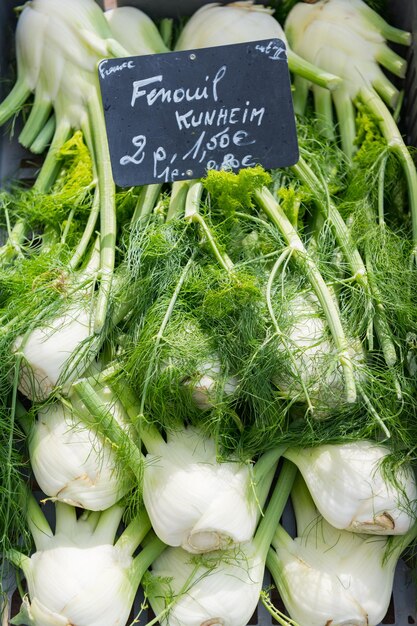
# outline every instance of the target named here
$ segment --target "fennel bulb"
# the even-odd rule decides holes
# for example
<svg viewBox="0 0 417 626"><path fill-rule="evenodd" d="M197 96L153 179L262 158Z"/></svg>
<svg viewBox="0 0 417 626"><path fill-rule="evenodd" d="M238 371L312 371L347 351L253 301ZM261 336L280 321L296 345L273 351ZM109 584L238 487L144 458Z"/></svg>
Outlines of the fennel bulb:
<svg viewBox="0 0 417 626"><path fill-rule="evenodd" d="M144 13L137 8L130 6L125 6L105 11L104 15L107 20L113 36L131 55L156 54L169 51L165 45L154 22Z"/></svg>
<svg viewBox="0 0 417 626"><path fill-rule="evenodd" d="M196 406L203 411L211 409L215 405L216 395L222 374L220 361L217 356L213 355L213 359L200 365L196 374L192 379L187 379L184 384L191 387L191 392L192 398ZM236 377L230 376L225 380L222 391L226 396L230 396L235 392L238 385L238 381Z"/></svg>
<svg viewBox="0 0 417 626"><path fill-rule="evenodd" d="M42 401L48 398L58 385L63 385L64 392L68 390L72 381L86 369L88 362L83 358L77 360L76 351L82 351L94 335L92 327L91 313L88 308L80 304L73 303L64 313L49 321L48 325L35 328L23 337L18 337L15 341L12 349L15 354L22 357L19 372L19 389L25 396L34 401Z"/></svg>
<svg viewBox="0 0 417 626"><path fill-rule="evenodd" d="M295 5L289 14L285 24L285 29L289 37L297 39L308 27L312 21L319 19L334 23L345 23L349 29L356 33L366 40L381 43L386 39L397 43L407 45L411 43L411 34L390 26L384 19L362 0L319 0L318 2Z"/></svg>
<svg viewBox="0 0 417 626"><path fill-rule="evenodd" d="M324 626L330 623L335 626L377 626L385 616L391 597L395 567L404 545L403 538L396 538L397 544L390 544L389 537L377 537L335 529L317 512L303 481L297 481L292 496L297 524L297 535L294 539L279 525L267 558L267 563L290 617L300 626Z"/></svg>
<svg viewBox="0 0 417 626"><path fill-rule="evenodd" d="M405 534L411 527L417 514L417 490L415 478L411 468L405 465L400 466L391 480L384 475L382 461L391 453L388 447L369 441L359 441L351 443L322 445L314 448L299 449L295 448L286 450L284 455L297 465L305 481L317 508L326 520L336 528L348 530L354 532L387 535L396 535Z"/></svg>
<svg viewBox="0 0 417 626"><path fill-rule="evenodd" d="M176 45L176 50L184 50L248 42L259 40L277 38L282 40L286 45L287 49L288 63L290 70L322 86L331 89L335 89L341 80L336 76L323 71L306 61L296 54L289 48L285 34L277 20L272 17L274 10L260 4L255 4L253 0L242 0L228 4L210 3L200 8L189 20L182 31Z"/></svg>
<svg viewBox="0 0 417 626"><path fill-rule="evenodd" d="M284 462L267 508L252 541L244 543L232 550L211 552L199 557L193 557L181 548L170 547L152 564L152 576L147 590L152 607L161 624L168 626L246 626L257 605L262 585L266 556L276 528L277 521L281 516L294 481L296 469L291 463Z"/></svg>
<svg viewBox="0 0 417 626"><path fill-rule="evenodd" d="M319 87L313 86L316 111L320 120L323 134L330 139L334 139L332 96L338 119L342 148L350 158L355 150L356 127L354 105L361 100L378 121L379 128L391 151L395 153L404 170L408 186L410 207L412 217L414 243L417 244L417 175L413 161L405 145L401 134L386 105L395 107L400 93L381 70L379 63L394 74L401 77L405 76L406 62L385 44L385 38L406 45L410 45L410 34L391 27L360 0L321 0L313 5L298 2L290 12L286 20L285 29L290 44L299 55L329 72L334 72L343 79L343 83L331 94ZM296 112L304 112L310 82L298 77L295 82L294 105Z"/></svg>
<svg viewBox="0 0 417 626"><path fill-rule="evenodd" d="M209 554L199 563L187 552L180 548L169 547L160 555L152 565L152 582L149 588L149 599L153 610L156 615L162 614L158 621L164 626L246 626L256 608L262 586L265 563L257 553L253 542L241 545L237 550ZM173 598L173 604L166 603L165 598ZM158 580L169 579L169 586Z"/></svg>
<svg viewBox="0 0 417 626"><path fill-rule="evenodd" d="M31 557L30 564L25 573L28 582L30 602L25 600L25 611L28 621L13 622L36 625L51 624L62 625L70 623L92 626L97 625L126 623L136 591L131 582L130 570L132 558L119 553L110 545L95 546L87 549L67 546L63 547L57 546L48 550L37 552Z"/></svg>
<svg viewBox="0 0 417 626"><path fill-rule="evenodd" d="M117 469L115 453L111 445L100 437L92 430L80 423L76 416L63 404L56 402L47 405L38 411L37 419L33 425L28 437L28 446L33 473L42 491L52 499L83 508L95 511L107 509L114 504L127 492L129 485ZM120 425L126 424L127 419L119 404L108 401L106 406ZM100 395L105 398L106 389Z"/></svg>
<svg viewBox="0 0 417 626"><path fill-rule="evenodd" d="M308 393L309 399L317 417L324 417L330 409L340 405L344 387L344 379L342 367L337 357L337 350L331 339L328 324L322 314L318 299L313 292L297 293L289 302L284 328L287 345L292 354L292 358L289 373L279 373L274 378L274 382L285 396L301 401L306 401L304 390ZM362 377L360 367L364 362L364 355L360 342L351 340L347 353L355 369L355 375L357 379ZM280 350L284 352L284 346L280 346Z"/></svg>
<svg viewBox="0 0 417 626"><path fill-rule="evenodd" d="M101 58L111 56L115 45L102 11L93 0L79 0L69 3L64 0L34 0L26 4L19 18L16 31L16 43L18 70L18 83L24 85L28 96L31 91L36 93L34 109L28 119L28 123L22 133L20 140L25 146L29 146L46 121L52 107L54 107L57 120L57 129L67 123L74 129L84 128L87 122L86 106L89 99L93 97L96 89L96 65ZM40 36L34 37L33 33L39 31Z"/></svg>
<svg viewBox="0 0 417 626"><path fill-rule="evenodd" d="M181 32L176 45L176 49L181 50L223 45L272 38L279 38L286 44L287 40L284 31L278 22L272 16L274 10L261 4L256 4L251 0L245 0L223 5L219 3L211 3L204 5L194 13Z"/></svg>
<svg viewBox="0 0 417 626"><path fill-rule="evenodd" d="M101 514L91 513L77 520L75 508L60 503L56 505L57 524L54 536L40 510L36 510L37 505L32 501L29 505L30 522L36 545L36 551L30 558L12 550L8 555L15 565L22 568L27 581L28 594L24 599L20 613L11 622L15 624L26 624L32 626L64 626L70 624L81 626L121 626L126 623L141 579L148 566L164 547L155 537L137 557L132 557L134 550L149 530L149 524L145 517L133 521L114 545L114 538L124 510L116 505Z"/></svg>
<svg viewBox="0 0 417 626"><path fill-rule="evenodd" d="M166 443L162 440L151 446L145 438L145 444L149 451L145 461L143 487L143 499L154 530L161 540L171 546L181 546L184 550L197 554L219 549L224 549L251 539L256 526L258 510L255 496L251 491L251 478L249 465L232 462L218 463L216 456L216 448L214 440L204 436L196 429L189 427L182 430L168 433Z"/></svg>
<svg viewBox="0 0 417 626"><path fill-rule="evenodd" d="M380 63L399 77L405 77L406 62L386 46L385 35L393 40L400 34L399 43L410 43L409 34L393 29L361 0L321 0L314 4L297 3L288 15L285 25L285 31L293 48L304 58L324 69L335 73L344 79L343 85L339 88L337 97L342 101L348 97L352 100L357 96L361 86L375 89L389 105L394 106L399 92L383 73L377 63ZM339 106L337 99L334 103Z"/></svg>

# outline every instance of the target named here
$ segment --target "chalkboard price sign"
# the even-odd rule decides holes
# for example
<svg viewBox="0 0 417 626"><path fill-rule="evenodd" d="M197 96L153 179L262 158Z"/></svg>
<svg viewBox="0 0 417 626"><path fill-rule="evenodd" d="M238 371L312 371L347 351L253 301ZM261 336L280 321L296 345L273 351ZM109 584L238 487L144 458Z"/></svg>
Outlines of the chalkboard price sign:
<svg viewBox="0 0 417 626"><path fill-rule="evenodd" d="M106 60L101 61L98 69L114 180L121 187L189 179L203 177L209 169L228 169L234 171L259 164L267 168L283 167L295 164L299 157L285 45L279 38L203 49Z"/></svg>

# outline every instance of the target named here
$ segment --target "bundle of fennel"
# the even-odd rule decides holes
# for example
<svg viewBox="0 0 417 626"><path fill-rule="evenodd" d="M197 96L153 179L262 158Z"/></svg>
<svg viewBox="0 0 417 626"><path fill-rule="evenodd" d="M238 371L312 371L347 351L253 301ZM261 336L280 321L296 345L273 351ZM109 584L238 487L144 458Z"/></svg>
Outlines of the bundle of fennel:
<svg viewBox="0 0 417 626"><path fill-rule="evenodd" d="M278 623L376 625L386 611L396 561L416 535L415 430L416 400L413 340L416 318L413 253L407 185L413 189L413 173L404 146L394 150L406 166L406 181L386 141L387 131L370 99L358 104L357 152L352 161L337 145L337 136L310 110L297 121L302 160L291 169L268 173L259 168L239 172L209 172L204 180L126 190L113 190L93 67L99 57L166 51L170 37L161 23L164 42L151 20L130 6L103 14L91 0L33 0L20 14L18 35L18 82L0 109L1 120L16 112L33 90L35 96L20 141L37 152L51 145L33 190L15 189L1 196L8 238L0 254L2 420L0 486L0 516L3 521L0 550L26 577L26 588L18 581L23 604L14 624L125 624L140 581L161 624L247 624L260 596L265 563L273 575L290 617L282 615L262 596ZM228 7L207 6L191 18L174 45L178 49L283 35L270 10L244 1ZM304 62L292 51L289 56L297 91L306 79L326 103L346 90L344 78ZM24 486L31 471L47 499L55 502L55 531ZM291 489L299 537L290 539L278 522ZM379 589L363 588L362 563L372 545L379 547L368 564ZM299 589L321 584L321 613L312 595L300 597ZM27 33L36 22L45 36L31 48ZM407 37L373 17L379 28L407 43ZM352 552L352 566L341 573L336 562ZM353 590L332 602L332 593L340 592L340 579ZM65 71L77 76L72 90L63 78ZM312 495L297 477L296 463ZM275 489L269 492L275 471L279 474ZM200 24L210 37L201 41ZM123 516L125 530L115 537ZM395 60L384 48L383 59ZM298 570L300 556L308 566Z"/></svg>

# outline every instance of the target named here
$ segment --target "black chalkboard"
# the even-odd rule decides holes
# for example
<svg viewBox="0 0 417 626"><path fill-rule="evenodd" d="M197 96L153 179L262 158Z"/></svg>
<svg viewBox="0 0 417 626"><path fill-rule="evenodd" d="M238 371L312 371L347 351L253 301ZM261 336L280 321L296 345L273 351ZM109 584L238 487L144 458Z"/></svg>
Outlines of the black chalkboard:
<svg viewBox="0 0 417 626"><path fill-rule="evenodd" d="M273 39L194 50L106 60L101 61L98 68L114 181L122 187L203 177L209 169L229 169L233 171L259 164L268 169L293 165L299 160L298 148L285 46L281 40Z"/></svg>

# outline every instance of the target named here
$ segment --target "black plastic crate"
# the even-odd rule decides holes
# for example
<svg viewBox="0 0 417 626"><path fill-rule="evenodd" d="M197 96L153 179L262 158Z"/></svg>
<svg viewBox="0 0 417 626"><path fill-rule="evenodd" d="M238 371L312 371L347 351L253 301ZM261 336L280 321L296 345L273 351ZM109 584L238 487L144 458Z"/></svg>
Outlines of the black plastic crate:
<svg viewBox="0 0 417 626"><path fill-rule="evenodd" d="M417 0L387 0L389 22L394 25L412 31L414 35L412 44L408 51L408 69L404 87L405 91L404 103L399 123L408 144L417 147ZM416 581L406 563L400 559L396 570L392 598L386 616L380 625L405 626L417 624L417 600ZM10 180L32 180L41 161L20 146L17 141L20 125L17 119L12 138L8 132L0 132L0 183L5 187ZM0 0L0 96L1 100L7 94L14 81L13 58L13 35L16 22L14 8L22 4L21 0ZM190 15L210 0L164 0L118 0L117 6L134 5L156 19L163 17L177 17ZM16 589L15 573L11 567L2 587L8 592L10 616L15 615L20 606L20 597ZM257 609L249 622L248 626L272 626L277 623L260 602ZM143 595L139 590L131 614L132 621L140 611ZM283 520L284 526L290 531L294 524L289 506L284 513ZM145 611L141 616L139 624L146 624L154 615ZM281 610L285 610L277 594L273 592L272 599ZM270 575L266 572L263 587L270 587L272 583ZM101 6L108 6L116 0L97 0ZM226 4L228 0L222 0L218 3ZM1 622L6 626L7 622Z"/></svg>

